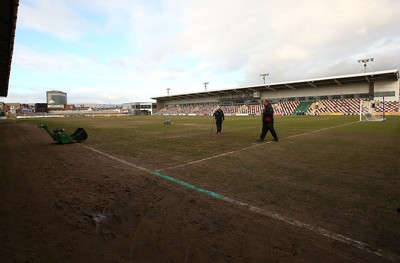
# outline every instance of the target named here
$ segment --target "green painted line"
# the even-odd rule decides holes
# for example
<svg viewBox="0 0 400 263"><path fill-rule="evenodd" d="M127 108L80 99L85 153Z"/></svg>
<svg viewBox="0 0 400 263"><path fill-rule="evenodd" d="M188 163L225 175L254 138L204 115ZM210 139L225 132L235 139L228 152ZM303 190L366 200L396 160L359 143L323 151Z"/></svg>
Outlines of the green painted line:
<svg viewBox="0 0 400 263"><path fill-rule="evenodd" d="M156 172L153 171L152 174L165 179L172 182L176 183L183 186L194 190L205 194L211 196L215 198L221 199L223 196L214 192L203 189L190 184L179 180L163 174Z"/></svg>

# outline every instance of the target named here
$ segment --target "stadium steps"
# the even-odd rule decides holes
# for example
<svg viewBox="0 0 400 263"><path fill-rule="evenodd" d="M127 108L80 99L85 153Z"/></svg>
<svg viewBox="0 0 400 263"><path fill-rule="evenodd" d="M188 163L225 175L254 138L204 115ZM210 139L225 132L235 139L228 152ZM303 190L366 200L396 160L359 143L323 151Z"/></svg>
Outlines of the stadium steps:
<svg viewBox="0 0 400 263"><path fill-rule="evenodd" d="M312 102L300 102L300 103L293 112L292 115L305 115L305 114L310 106L311 106Z"/></svg>

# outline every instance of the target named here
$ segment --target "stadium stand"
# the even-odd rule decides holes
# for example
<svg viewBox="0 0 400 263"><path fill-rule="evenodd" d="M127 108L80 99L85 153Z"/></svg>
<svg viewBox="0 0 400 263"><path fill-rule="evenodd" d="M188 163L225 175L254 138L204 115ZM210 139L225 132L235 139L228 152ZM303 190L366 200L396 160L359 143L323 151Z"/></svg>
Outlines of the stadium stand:
<svg viewBox="0 0 400 263"><path fill-rule="evenodd" d="M361 99L352 98L350 99L343 99L319 100L316 102L307 102L291 101L279 102L272 105L277 116L302 115L327 115L331 114L338 115L359 115L360 101ZM176 105L174 106L170 106L163 108L155 114L159 115L212 115L216 108L216 105L192 106ZM230 106L220 106L226 115L259 115L262 110L262 105L232 105ZM384 103L379 103L376 108L376 110L381 112L384 110L388 113L395 113L399 111L399 103L396 101L387 101Z"/></svg>
<svg viewBox="0 0 400 263"><path fill-rule="evenodd" d="M209 115L217 105L220 105L226 114L241 115L257 115L261 110L261 101L268 98L272 103L276 115L286 116L291 115L324 115L328 114L339 115L359 115L361 101L365 99L377 100L377 106L380 106L379 98L385 98L385 106L380 110L389 113L399 115L399 69L388 70L353 74L287 82L271 83L267 85L256 85L219 90L171 95L151 98L156 100L158 114L204 114ZM177 105L196 105L196 110L186 108L182 111Z"/></svg>
<svg viewBox="0 0 400 263"><path fill-rule="evenodd" d="M316 115L327 114L331 114L352 115L359 115L360 99L343 99L341 100L320 100L318 104L318 106L315 110L314 114Z"/></svg>
<svg viewBox="0 0 400 263"><path fill-rule="evenodd" d="M399 103L396 101L388 101L384 103L384 107L382 103L381 102L378 106L377 104L376 111L379 112L383 112L383 110L387 113L394 113L399 111Z"/></svg>
<svg viewBox="0 0 400 263"><path fill-rule="evenodd" d="M300 102L299 104L293 112L292 115L306 115L306 113L311 105L313 103L311 102Z"/></svg>
<svg viewBox="0 0 400 263"><path fill-rule="evenodd" d="M275 104L274 110L276 115L283 115L283 116L287 115L291 115L298 106L301 103L298 101L287 101L285 102L281 102L276 105Z"/></svg>

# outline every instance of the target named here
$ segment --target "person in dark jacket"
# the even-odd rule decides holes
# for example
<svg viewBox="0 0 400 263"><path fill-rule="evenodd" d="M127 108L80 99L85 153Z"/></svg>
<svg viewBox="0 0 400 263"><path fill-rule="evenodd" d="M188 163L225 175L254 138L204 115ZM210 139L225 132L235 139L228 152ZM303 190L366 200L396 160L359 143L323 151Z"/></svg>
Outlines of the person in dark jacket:
<svg viewBox="0 0 400 263"><path fill-rule="evenodd" d="M221 108L219 106L218 108L213 114L213 115L215 118L216 125L217 129L217 134L221 134L222 132L221 133L222 127L222 123L224 120L224 114Z"/></svg>
<svg viewBox="0 0 400 263"><path fill-rule="evenodd" d="M274 128L274 111L271 104L270 105L268 100L264 100L263 102L264 108L262 114L262 129L258 141L263 141L265 138L268 131L270 131L274 139L274 141L278 141L278 137L276 132Z"/></svg>

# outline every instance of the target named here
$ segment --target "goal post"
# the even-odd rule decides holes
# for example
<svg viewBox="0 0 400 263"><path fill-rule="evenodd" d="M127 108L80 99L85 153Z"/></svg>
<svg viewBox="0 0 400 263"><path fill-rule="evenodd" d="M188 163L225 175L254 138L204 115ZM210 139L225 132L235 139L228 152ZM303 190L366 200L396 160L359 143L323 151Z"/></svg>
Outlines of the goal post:
<svg viewBox="0 0 400 263"><path fill-rule="evenodd" d="M385 104L384 97L381 98L383 99L375 98L372 100L360 100L360 108L359 113L360 117L360 121L382 121L386 120L385 115Z"/></svg>

